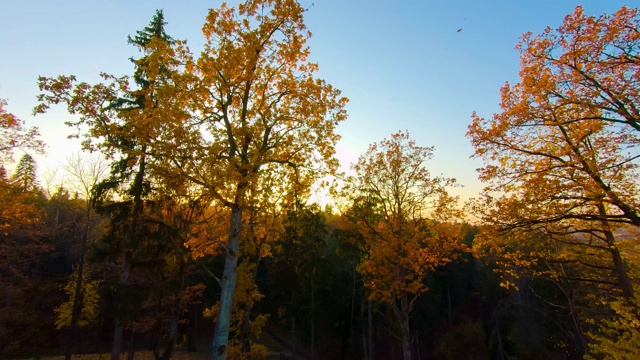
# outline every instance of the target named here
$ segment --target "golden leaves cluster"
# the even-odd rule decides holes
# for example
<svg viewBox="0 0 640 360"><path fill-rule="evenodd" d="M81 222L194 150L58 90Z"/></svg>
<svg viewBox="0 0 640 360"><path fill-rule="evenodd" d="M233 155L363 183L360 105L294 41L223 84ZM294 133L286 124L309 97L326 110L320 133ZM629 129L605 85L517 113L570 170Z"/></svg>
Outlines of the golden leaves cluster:
<svg viewBox="0 0 640 360"><path fill-rule="evenodd" d="M431 176L423 163L432 157L433 148L417 146L407 132L399 132L376 144L372 144L366 154L361 156L353 168L356 174L347 179L343 194L353 207L345 212L346 226L360 235L365 254L360 269L366 279L365 285L371 290L370 298L377 301L392 303L403 295L417 295L427 290L423 281L426 274L456 257L465 247L460 243L463 235L459 222L463 217L456 204L457 199L447 194L446 187L455 185L455 179Z"/></svg>
<svg viewBox="0 0 640 360"><path fill-rule="evenodd" d="M547 28L538 35L524 34L517 47L520 52L520 81L515 84L506 83L501 90L501 111L486 119L474 113L467 134L475 148L475 156L485 162L479 170L480 179L487 184L480 198L473 200L471 207L485 225L474 241L474 252L495 262L503 277L503 285L517 287L519 277L525 275L553 280L557 286L571 296L600 304L599 299L607 298L622 327L627 313L619 312L615 301L631 302L638 278L632 269L637 266L637 235L640 228L640 152L640 94L638 84L640 80L640 18L638 10L624 6L612 15L588 16L579 5L557 29Z"/></svg>
<svg viewBox="0 0 640 360"><path fill-rule="evenodd" d="M37 152L43 152L44 144L39 138L40 135L38 129L34 127L27 129L24 122L5 108L8 105L5 99L0 99L0 167L6 162L12 160L13 150L19 148L23 150L31 149Z"/></svg>
<svg viewBox="0 0 640 360"><path fill-rule="evenodd" d="M268 319L269 315L263 314L258 314L251 320L249 312L252 308L254 304L261 300L264 296L260 292L254 280L254 274L257 264L250 261L244 261L238 266L237 273L237 284L234 299L234 309L231 320L230 329L233 337L229 340L228 353L228 358L238 360L247 359L259 359L266 358L267 348L263 345L256 342L261 337L262 331ZM246 325L249 329L250 340L250 349L244 352L241 340ZM205 309L204 316L216 319L218 315L220 303L218 302L211 308Z"/></svg>
<svg viewBox="0 0 640 360"><path fill-rule="evenodd" d="M100 284L100 280L91 280L90 272L86 270L83 273L83 277L81 293L82 298L81 302L82 306L79 316L78 323L79 328L89 325L97 317L100 306L100 296L98 292L98 288ZM56 315L56 329L71 326L72 317L78 272L74 270L67 283L64 287L64 291L69 299L53 310Z"/></svg>
<svg viewBox="0 0 640 360"><path fill-rule="evenodd" d="M40 113L57 104L66 104L68 112L76 116L68 125L77 128L87 150L99 150L111 157L122 156L130 160L131 167L144 155L151 178L169 188L206 197L213 204L212 219L223 216L221 207L255 207L247 200L246 192L266 192L269 199L282 205L283 190L304 197L317 179L338 169L333 149L340 136L335 131L337 124L346 118L346 98L340 96L340 92L316 76L318 65L308 61L309 48L306 43L310 33L305 29L302 7L294 0L248 1L233 9L225 5L209 11L203 30L206 40L204 51L195 59L184 41L169 42L154 38L142 47L144 57L134 62L149 84L136 88L130 78L102 74L103 82L94 85L77 81L73 75L39 79L41 94L35 112ZM219 252L224 224L213 219L213 225L199 224L186 241L192 249L211 241L212 248L198 254ZM143 99L142 106L114 106L123 99ZM122 146L128 142L134 146Z"/></svg>
<svg viewBox="0 0 640 360"><path fill-rule="evenodd" d="M480 178L488 184L481 200L476 201L476 209L484 222L503 228L522 226L549 228L553 222L556 232L563 226L568 232L583 228L604 230L601 222L607 219L614 228L624 223L640 227L638 212L640 208L638 161L639 157L637 145L640 138L637 105L640 101L636 84L640 76L637 51L640 42L638 9L622 8L612 16L591 17L585 15L581 7L577 7L557 30L548 28L540 35L525 34L518 46L521 52L521 81L515 85L507 84L501 89L502 111L487 120L474 113L467 135L475 146L475 156L484 160L485 165L479 169Z"/></svg>

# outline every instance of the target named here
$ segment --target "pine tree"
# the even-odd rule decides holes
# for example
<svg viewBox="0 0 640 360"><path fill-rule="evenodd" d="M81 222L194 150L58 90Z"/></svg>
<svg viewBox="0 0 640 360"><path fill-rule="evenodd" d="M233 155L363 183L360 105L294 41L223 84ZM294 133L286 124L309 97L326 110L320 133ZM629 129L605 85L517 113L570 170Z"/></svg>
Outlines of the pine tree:
<svg viewBox="0 0 640 360"><path fill-rule="evenodd" d="M162 78L169 72L168 68L160 65L158 69L151 69L148 58L154 54L153 42L158 41L170 45L175 42L164 30L166 24L162 10L157 10L150 24L133 37L128 37L129 44L135 45L144 55L138 59L130 59L135 67L133 78L139 89L124 94L111 102L111 106L122 120L120 136L114 139L113 148L120 153L120 158L113 163L111 177L99 185L96 190L99 201L99 211L110 217L109 233L108 238L118 240L110 247L117 252L124 252L124 263L118 286L128 288L136 250L150 235L153 227L146 226L144 216L148 199L152 194L148 165L149 161L147 133L135 129L137 125L150 117L154 116L154 112L149 110L156 102L153 91L156 82L163 82ZM112 359L118 359L121 351L124 320L116 314L116 321L112 351ZM116 202L110 201L110 195L116 193L121 200ZM134 128L134 131L126 131L127 128ZM152 76L150 71L157 75Z"/></svg>
<svg viewBox="0 0 640 360"><path fill-rule="evenodd" d="M164 19L164 15L162 10L158 9L149 25L142 30L136 32L136 36L132 38L130 35L128 38L128 43L137 47L146 55L138 59L130 59L136 66L134 73L134 79L141 89L148 89L151 83L147 74L146 66L148 66L148 57L151 53L149 46L154 39L159 40L169 45L175 44L174 39L166 33L165 26L167 23ZM162 72L167 72L168 68L162 68ZM142 104L138 103L140 106L144 106Z"/></svg>
<svg viewBox="0 0 640 360"><path fill-rule="evenodd" d="M24 154L20 160L16 168L12 178L14 184L19 191L25 192L34 191L39 189L39 186L37 178L37 164L34 158L28 154Z"/></svg>

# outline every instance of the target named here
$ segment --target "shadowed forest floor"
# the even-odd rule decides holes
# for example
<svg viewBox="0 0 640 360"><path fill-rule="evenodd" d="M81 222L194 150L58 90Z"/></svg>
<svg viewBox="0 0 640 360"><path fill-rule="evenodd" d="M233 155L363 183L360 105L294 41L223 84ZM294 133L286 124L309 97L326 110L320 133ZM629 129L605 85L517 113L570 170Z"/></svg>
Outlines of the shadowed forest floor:
<svg viewBox="0 0 640 360"><path fill-rule="evenodd" d="M286 359L291 359L290 345L286 339L286 335L278 333L276 329L266 328L262 335L260 343L266 345L268 349L268 356L264 359L269 360L278 360L282 359L281 354ZM206 338L201 338L198 342L197 350L190 352L183 348L174 349L171 360L205 360L210 359L211 353L211 347L207 345L210 339ZM110 353L96 353L94 354L84 354L71 356L73 360L110 360ZM140 350L135 352L134 357L135 360L154 360L153 352L145 350ZM297 359L312 359L302 344L297 344ZM64 355L57 356L41 357L40 360L64 360ZM127 360L129 354L122 352L120 360Z"/></svg>

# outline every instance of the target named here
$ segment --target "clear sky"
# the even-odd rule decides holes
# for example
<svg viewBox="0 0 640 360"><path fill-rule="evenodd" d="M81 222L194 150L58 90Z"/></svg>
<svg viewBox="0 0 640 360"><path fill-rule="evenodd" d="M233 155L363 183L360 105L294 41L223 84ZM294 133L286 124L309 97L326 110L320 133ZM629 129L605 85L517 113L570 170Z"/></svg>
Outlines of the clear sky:
<svg viewBox="0 0 640 360"><path fill-rule="evenodd" d="M313 5L306 14L306 25L313 34L310 43L312 60L319 64L321 77L339 89L350 99L348 120L338 128L342 138L337 151L345 169L372 144L399 130L408 130L419 145L436 147L435 158L428 166L433 174L456 178L465 187L454 191L465 199L478 193L481 187L474 170L482 164L468 157L474 152L465 135L473 110L487 118L499 110L499 90L505 81L518 81L519 54L514 48L523 32L540 33L546 26L557 27L576 5L582 4L588 14L597 15L614 12L624 4L637 7L640 3L607 0L300 0L305 7ZM47 157L37 157L41 169L55 168L80 146L65 137L72 132L63 123L68 116L62 107L45 115L32 116L32 109L36 102L38 75L51 76L74 74L82 81L96 82L100 71L118 75L131 74L133 68L128 58L136 55L136 50L126 42L128 36L148 24L157 8L164 9L169 34L176 39L186 39L195 55L202 49L203 37L200 30L208 8L220 6L221 1L78 0L0 0L0 97L9 101L8 110L26 121L29 126L38 126L48 146Z"/></svg>

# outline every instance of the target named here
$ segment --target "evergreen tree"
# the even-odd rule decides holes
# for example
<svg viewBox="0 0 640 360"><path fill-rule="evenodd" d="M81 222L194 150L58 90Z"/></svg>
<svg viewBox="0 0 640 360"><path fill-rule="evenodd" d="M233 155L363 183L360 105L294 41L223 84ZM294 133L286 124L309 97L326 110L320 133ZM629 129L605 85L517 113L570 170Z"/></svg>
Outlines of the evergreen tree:
<svg viewBox="0 0 640 360"><path fill-rule="evenodd" d="M112 359L118 359L122 345L123 327L125 323L134 319L137 311L142 307L145 300L145 294L133 294L130 279L133 269L143 263L162 266L165 253L176 250L176 242L171 239L172 230L165 224L158 220L155 211L160 211L158 196L152 189L152 174L148 165L155 160L150 154L149 142L153 136L143 128L145 123L154 122L161 123L162 119L157 118L159 113L154 110L158 102L154 92L156 87L169 83L170 70L160 62L151 64L149 60L158 50L158 42L170 46L175 42L165 31L166 24L162 10L157 10L150 24L133 37L128 36L128 42L138 48L144 55L138 59L131 59L135 67L133 78L139 88L124 93L119 97L112 101L110 105L119 119L120 135L113 138L112 149L119 154L112 165L111 176L96 187L98 211L109 217L108 231L103 243L104 249L111 259L122 258L121 276L113 285L111 294L116 316L112 352ZM169 357L174 339L168 345L163 357ZM183 273L184 267L179 265L179 273ZM177 246L183 250L181 241Z"/></svg>
<svg viewBox="0 0 640 360"><path fill-rule="evenodd" d="M135 46L146 55L138 59L130 59L136 66L134 73L134 79L135 81L141 89L148 89L151 84L151 82L147 73L148 57L151 53L149 46L154 38L169 45L175 44L175 40L165 32L165 26L167 23L164 19L164 15L162 10L158 9L149 25L142 30L137 32L135 37L128 36L128 43ZM163 74L169 70L165 67L161 67ZM138 103L139 106L143 106L142 103ZM136 98L136 100L144 100L142 99Z"/></svg>
<svg viewBox="0 0 640 360"><path fill-rule="evenodd" d="M39 189L39 186L37 178L37 164L34 158L28 154L24 154L20 160L16 168L12 178L14 184L20 191L25 192L33 191Z"/></svg>
<svg viewBox="0 0 640 360"><path fill-rule="evenodd" d="M88 150L103 152L111 161L111 175L93 189L96 211L107 219L105 235L96 247L96 259L117 268L111 273L118 274L116 279L111 279L111 286L104 286L105 304L110 305L115 321L112 357L118 359L122 345L123 326L135 318L145 299L145 291L151 291L152 281L144 277L142 267L166 265L170 256L182 256L184 239L174 231L187 222L176 222L167 214L175 214L186 201L176 199L177 193L189 185L184 182L163 186L158 173L159 150L155 145L156 139L163 136L165 125L175 111L180 112L184 110L176 105L170 110L165 109L175 104L161 96L176 90L172 79L182 64L174 59L179 43L165 33L163 12L158 9L149 26L127 39L143 53L139 59L131 59L135 68L132 77L119 77L103 74L105 83L90 85L86 83L77 84L74 76L60 76L56 78L39 78L39 84L42 92L36 112L45 112L50 105L64 103L70 113L80 115L77 121L67 122L71 126L87 125L89 131L78 135L84 138L83 147ZM141 283L145 289L134 289L134 282ZM178 272L182 273L183 266L177 266ZM134 266L142 269L134 274ZM82 91L89 86L92 91Z"/></svg>

